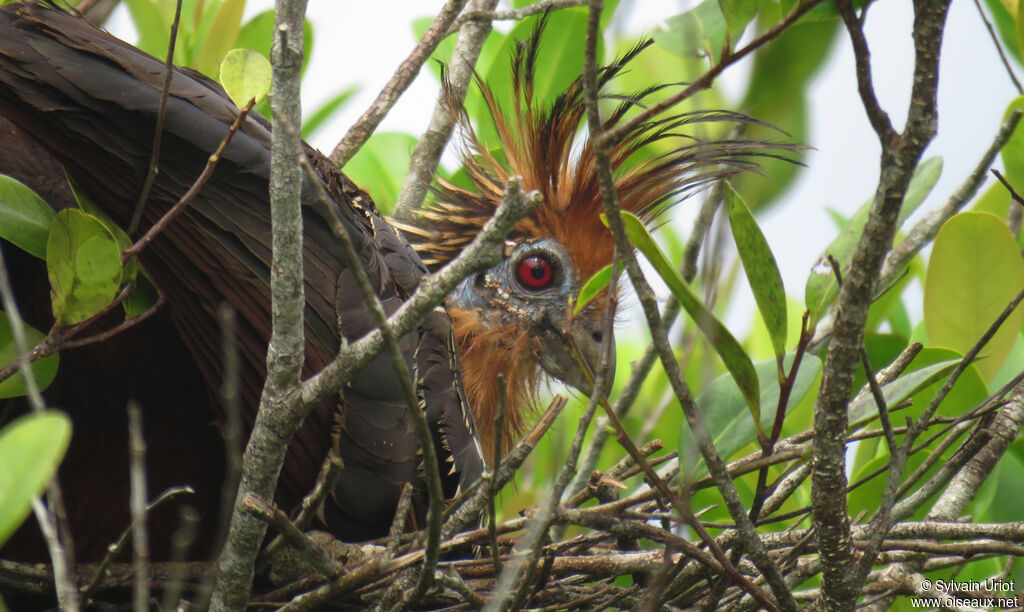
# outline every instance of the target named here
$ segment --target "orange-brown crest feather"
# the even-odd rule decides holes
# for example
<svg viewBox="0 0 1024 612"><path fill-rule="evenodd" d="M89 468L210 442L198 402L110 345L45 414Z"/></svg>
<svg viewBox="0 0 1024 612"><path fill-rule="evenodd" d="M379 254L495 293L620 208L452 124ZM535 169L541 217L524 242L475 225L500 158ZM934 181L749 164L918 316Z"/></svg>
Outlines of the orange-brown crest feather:
<svg viewBox="0 0 1024 612"><path fill-rule="evenodd" d="M554 239L567 251L575 278L582 282L612 261L614 241L600 219L603 207L592 145L580 132L586 116L582 84L578 78L545 109L534 98L533 77L545 21L542 17L529 41L518 44L512 56L512 100L500 100L478 76L476 80L499 139L504 163L478 137L466 111L446 86L449 108L456 114L462 135L460 156L474 189L467 189L439 177L432 207L423 210L410 238L429 266L437 268L454 258L473 238L499 205L509 176L522 176L524 190L538 190L544 199L529 217L518 223L509 239L516 241ZM777 156L778 144L757 141L737 140L706 142L679 132L684 126L705 122L760 123L744 115L727 111L700 111L679 114L644 123L627 132L610 153L620 207L649 221L660 211L714 180L756 167L753 156ZM530 403L537 384L537 347L522 333L511 327L489 328L476 312L458 311L453 313L464 379L488 460L492 457L493 419L497 409L496 371L504 374L508 391L506 443L525 426L518 409ZM614 127L665 85L656 85L622 100L604 122L604 128ZM599 87L604 88L651 41L645 41L599 72ZM681 146L668 153L639 162L631 158L651 143L671 138L679 141Z"/></svg>

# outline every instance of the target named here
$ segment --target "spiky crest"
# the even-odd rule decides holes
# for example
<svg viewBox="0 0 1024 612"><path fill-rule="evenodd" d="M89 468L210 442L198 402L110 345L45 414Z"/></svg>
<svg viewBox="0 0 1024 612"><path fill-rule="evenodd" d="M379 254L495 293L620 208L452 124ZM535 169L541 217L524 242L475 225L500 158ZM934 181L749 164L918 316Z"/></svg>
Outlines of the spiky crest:
<svg viewBox="0 0 1024 612"><path fill-rule="evenodd" d="M440 178L434 188L435 203L419 212L420 220L412 226L404 226L429 267L439 267L453 258L472 240L500 202L509 176L522 175L525 190L539 190L545 200L532 214L517 225L510 240L553 238L565 247L581 282L611 261L613 249L612 237L599 219L603 210L592 145L580 132L586 117L582 83L578 77L548 108L539 108L534 98L533 79L547 17L541 18L528 41L518 43L511 59L513 98L505 106L477 74L476 80L497 133L504 163L484 144L475 131L465 109L446 88L446 95L462 133L460 156L474 189L466 189ZM621 208L649 220L669 205L717 179L757 168L751 157L772 155L778 144L747 140L705 141L678 131L682 127L704 122L760 123L747 116L729 111L698 111L679 114L644 123L629 131L613 148L611 161ZM605 129L617 126L630 112L667 85L656 85L630 96L604 96L621 101L604 122ZM608 85L651 41L645 40L598 73L599 89ZM680 139L680 146L671 152L637 163L626 162L646 146L668 138Z"/></svg>

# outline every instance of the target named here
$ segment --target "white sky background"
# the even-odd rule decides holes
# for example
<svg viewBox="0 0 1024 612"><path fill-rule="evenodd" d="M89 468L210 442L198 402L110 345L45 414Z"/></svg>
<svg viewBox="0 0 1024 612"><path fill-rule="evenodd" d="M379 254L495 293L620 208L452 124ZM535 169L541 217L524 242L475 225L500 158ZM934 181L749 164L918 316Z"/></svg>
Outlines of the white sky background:
<svg viewBox="0 0 1024 612"><path fill-rule="evenodd" d="M880 147L861 106L853 74L853 59L848 37L843 30L827 64L812 83L810 144L816 148L804 157L809 168L770 213L759 220L781 269L788 294L800 299L810 266L837 233L825 207L850 214L871 196L877 181ZM362 89L322 131L311 143L327 153L364 111L416 43L409 27L413 18L436 14L443 2L418 0L359 1L355 0L309 0L308 15L316 27L312 60L303 85L304 110L308 113L340 90L355 84ZM944 157L942 178L920 211L940 206L977 163L997 129L1007 104L1016 95L973 3L967 0L954 1L947 23L939 85L939 134L924 155ZM902 129L910 90L913 59L911 2L880 0L870 8L866 32L872 55L876 92L897 129ZM425 69L379 129L423 133L437 96L436 79ZM631 13L627 22L618 26L630 33L652 32L662 18L688 9L694 3L662 0L623 0L618 11ZM736 90L729 84L742 81L744 68L741 63L716 84L727 92ZM246 18L273 6L272 0L249 0ZM750 316L734 311L729 324L741 336ZM124 36L127 20L123 17L111 23L111 29ZM737 309L749 313L754 302L744 306L742 297ZM676 216L687 216L686 205L676 209ZM652 82L665 79L664 75L653 75ZM919 320L920 313L911 311L912 319Z"/></svg>

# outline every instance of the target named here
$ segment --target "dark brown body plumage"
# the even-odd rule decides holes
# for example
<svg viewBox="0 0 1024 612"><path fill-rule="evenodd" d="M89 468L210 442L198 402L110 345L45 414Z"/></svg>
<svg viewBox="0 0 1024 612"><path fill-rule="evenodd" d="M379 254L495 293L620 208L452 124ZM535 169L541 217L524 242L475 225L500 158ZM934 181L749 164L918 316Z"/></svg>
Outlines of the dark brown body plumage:
<svg viewBox="0 0 1024 612"><path fill-rule="evenodd" d="M128 520L105 511L106 506L127 508L121 451L103 457L91 447L123 448L125 400L139 399L149 425L152 474L169 471L167 479L153 478L150 488L218 480L223 460L214 425L221 418L219 388L225 376L217 312L225 302L236 311L241 403L246 424L253 421L265 372L266 348L270 332L269 266L271 240L268 197L270 129L261 118L250 118L236 135L196 200L140 256L144 269L167 300L166 312L115 342L83 353L104 378L70 366L76 359L71 351L47 398L71 413L75 427L70 454L82 460L64 465L61 479L70 483L69 506L81 526L103 524L96 545L78 547L81 558L96 558ZM162 81L162 63L75 17L45 6L15 4L0 8L0 112L64 167L78 186L117 224L127 227L147 169ZM290 445L279 490L280 502L287 508L308 490L331 444L339 449L345 468L327 516L328 526L342 538L360 540L385 534L402 484L411 481L424 496L416 438L392 368L383 356L366 367L336 399L318 406ZM345 269L325 211L307 184L303 197L305 290L306 376L319 371L336 353L341 337L357 339L374 327L351 274ZM176 70L170 90L159 172L141 223L142 231L156 222L195 180L238 112L217 85L191 72ZM414 290L426 268L408 245L378 214L371 199L311 148L307 152L385 308L392 311ZM451 328L446 316L435 314L401 341L428 404L426 412L448 445L460 449L471 442L451 356ZM27 264L18 284L19 297L46 285L39 266L4 244L6 254ZM480 460L470 452L445 481L448 492L479 473ZM35 303L22 305L35 325L48 330L46 292ZM22 175L36 185L61 182L50 173L35 177ZM17 402L6 402L8 419L18 412ZM186 457L196 457L194 469L184 470ZM335 439L332 435L339 418L345 423Z"/></svg>

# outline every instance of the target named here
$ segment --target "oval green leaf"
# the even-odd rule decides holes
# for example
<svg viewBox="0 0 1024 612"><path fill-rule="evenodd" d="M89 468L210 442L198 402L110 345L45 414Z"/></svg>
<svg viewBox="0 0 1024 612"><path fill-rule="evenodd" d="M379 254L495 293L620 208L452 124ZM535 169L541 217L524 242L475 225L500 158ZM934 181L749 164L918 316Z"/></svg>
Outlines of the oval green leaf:
<svg viewBox="0 0 1024 612"><path fill-rule="evenodd" d="M759 387L757 374L750 359L728 329L702 304L655 242L641 220L630 212L620 211L630 243L642 252L664 281L684 309L701 330L715 350L736 382L754 418L758 433L762 433L759 418Z"/></svg>
<svg viewBox="0 0 1024 612"><path fill-rule="evenodd" d="M730 221L730 226L748 282L754 295L756 304L768 331L776 357L781 358L786 352L787 324L786 299L781 274L767 241L746 205L736 191L726 181L725 188L725 201Z"/></svg>
<svg viewBox="0 0 1024 612"><path fill-rule="evenodd" d="M115 297L120 286L122 271L119 248L114 237L99 219L78 210L70 209L60 212L55 216L47 245L47 268L51 286L51 300L55 320L60 324L71 325L87 319L105 308Z"/></svg>
<svg viewBox="0 0 1024 612"><path fill-rule="evenodd" d="M196 59L196 67L202 72L212 77L217 76L218 65L223 72L223 63L232 48L236 45L246 0L223 0L218 8L199 48L199 55ZM237 106L242 107L252 98L259 98L254 95L245 98L241 105L236 101ZM232 96L233 101L238 100Z"/></svg>
<svg viewBox="0 0 1024 612"><path fill-rule="evenodd" d="M733 378L726 373L715 378L697 397L697 405L714 444L722 459L727 461L749 444L756 441L756 428L743 397ZM755 364L761 391L760 401L761 409L760 420L767 425L773 423L777 412L780 393L777 361L770 359ZM807 353L803 358L785 408L786 413L795 406L812 390L821 370L821 360ZM684 466L684 475L688 482L695 480L708 472L700 454L679 452ZM679 449L697 448L688 425L684 420L681 427ZM784 358L786 368L790 368L795 354L791 353Z"/></svg>
<svg viewBox="0 0 1024 612"><path fill-rule="evenodd" d="M0 473L0 547L24 520L31 509L32 500L40 495L53 476L67 448L71 432L71 423L67 416L54 410L42 413L27 415L19 418L0 430L0 465L4 466Z"/></svg>
<svg viewBox="0 0 1024 612"><path fill-rule="evenodd" d="M19 359L19 352L14 341L9 319L4 311L0 310L0 367ZM45 389L55 378L59 363L59 358L56 353L47 357L37 360L31 364L30 368L39 390ZM23 375L19 372L0 382L0 399L24 396L27 392L27 387ZM26 325L22 325L27 345L29 349L35 346L44 338L44 334L37 330Z"/></svg>
<svg viewBox="0 0 1024 612"><path fill-rule="evenodd" d="M654 40L660 45L680 56L689 57L699 53L713 62L718 62L727 39L727 21L717 0L705 0L693 9L667 19L665 28L657 30L654 35Z"/></svg>
<svg viewBox="0 0 1024 612"><path fill-rule="evenodd" d="M6 240L39 259L45 259L47 241L51 222L56 213L42 198L22 183L9 176L0 175L0 238Z"/></svg>
<svg viewBox="0 0 1024 612"><path fill-rule="evenodd" d="M1014 239L1005 223L990 213L964 212L956 215L945 223L936 236L928 267L924 290L924 319L928 336L933 345L947 347L964 354L974 346L1008 304L1024 287L1024 265ZM985 357L975 363L985 380L990 380L999 371L1011 348L1024 320L1024 306L1018 306L979 353Z"/></svg>
<svg viewBox="0 0 1024 612"><path fill-rule="evenodd" d="M847 223L838 236L826 249L814 267L805 287L805 302L810 315L812 328L826 312L838 293L838 286L827 260L828 254L836 259L841 269L848 265L863 232L873 200L866 201ZM899 226L919 206L930 192L941 174L942 166L942 158L934 157L921 162L915 170L902 204L897 223Z"/></svg>
<svg viewBox="0 0 1024 612"><path fill-rule="evenodd" d="M259 101L269 92L271 84L271 65L265 57L254 51L246 49L233 49L225 55L220 65L220 82L231 99L239 108L243 108L252 100Z"/></svg>
<svg viewBox="0 0 1024 612"><path fill-rule="evenodd" d="M573 308L573 316L578 315L587 304L591 301L602 291L607 287L611 280L612 264L608 264L596 272L588 279L580 290Z"/></svg>

